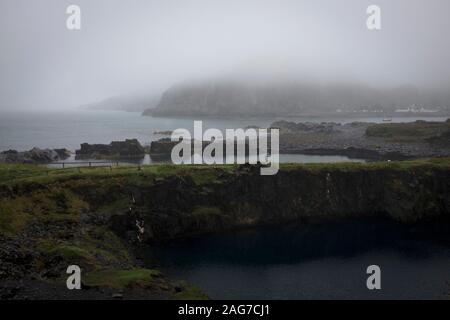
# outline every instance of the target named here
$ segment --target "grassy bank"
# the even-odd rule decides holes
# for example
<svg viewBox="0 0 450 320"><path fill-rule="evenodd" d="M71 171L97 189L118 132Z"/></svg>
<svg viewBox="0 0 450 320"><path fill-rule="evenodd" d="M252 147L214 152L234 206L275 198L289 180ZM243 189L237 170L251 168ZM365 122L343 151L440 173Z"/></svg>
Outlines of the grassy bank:
<svg viewBox="0 0 450 320"><path fill-rule="evenodd" d="M148 165L139 167L135 166L122 166L110 168L108 167L103 167L52 169L37 165L17 164L12 164L0 163L0 185L16 185L22 183L47 183L60 182L71 180L112 177L126 177L139 179L144 178L163 178L174 175L184 176L188 175L199 181L213 179L217 173L224 171L234 173L239 167L236 165L180 165L162 164ZM407 161L395 161L389 162L385 161L366 163L349 162L337 163L320 163L304 164L286 163L280 164L281 170L293 170L297 169L314 170L367 170L390 169L413 169L419 167L436 167L445 168L450 167L450 158L433 158L431 159L426 159Z"/></svg>
<svg viewBox="0 0 450 320"><path fill-rule="evenodd" d="M419 121L407 123L393 123L373 124L368 127L365 134L369 137L375 137L384 138L390 141L402 141L406 142L411 141L425 141L428 139L439 138L443 133L450 132L450 119L445 122L435 122Z"/></svg>

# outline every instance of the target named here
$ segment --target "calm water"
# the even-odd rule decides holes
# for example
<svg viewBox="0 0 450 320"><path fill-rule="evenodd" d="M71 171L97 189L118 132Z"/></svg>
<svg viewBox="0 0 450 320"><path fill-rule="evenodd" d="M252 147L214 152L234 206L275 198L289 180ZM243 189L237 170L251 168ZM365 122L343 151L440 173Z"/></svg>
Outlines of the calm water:
<svg viewBox="0 0 450 320"><path fill-rule="evenodd" d="M407 227L386 221L359 222L355 221L337 225L328 225L277 227L265 227L205 236L193 239L178 241L162 247L149 249L145 253L146 261L151 266L157 261L167 273L176 278L188 280L203 289L211 298L218 299L398 299L443 299L450 293L450 248L448 239L443 243L435 243L429 240L427 236L410 231ZM373 264L380 265L382 274L380 291L369 291L366 287L366 267Z"/></svg>
<svg viewBox="0 0 450 320"><path fill-rule="evenodd" d="M280 154L279 157L279 163L325 163L348 162L367 162L363 159L351 159L345 156L332 156L292 154ZM63 162L77 162L71 165L66 163L64 166L65 168L84 166L89 166L90 161L92 166L106 165L103 161L96 159L89 159L77 160L74 154ZM150 155L147 154L143 159L139 160L135 160L125 159L119 160L118 165L136 165L138 164L145 165L157 163L169 163L171 160L156 160L152 159ZM47 167L52 168L63 168L60 162L57 164L48 164ZM116 161L112 160L110 161L115 165ZM85 164L80 164L81 161L85 162ZM236 164L236 157L235 162Z"/></svg>
<svg viewBox="0 0 450 320"><path fill-rule="evenodd" d="M156 131L173 130L179 128L193 129L193 119L158 118L144 117L137 113L114 111L74 110L70 111L26 111L15 111L7 112L3 111L0 115L0 150L12 149L21 150L27 150L33 147L48 148L60 148L65 147L73 151L79 148L80 144L85 142L92 143L109 143L113 140L123 140L127 138L136 138L143 144L163 137L152 133ZM204 119L204 128L217 128L221 130L228 128L243 128L250 125L255 125L261 127L267 127L277 119L259 119ZM355 121L382 122L382 118L353 118L349 120L336 118L290 118L286 120L297 121L312 121L316 122L331 121L342 122ZM399 122L414 121L419 118L393 118L393 122ZM425 119L442 121L446 118L427 118Z"/></svg>

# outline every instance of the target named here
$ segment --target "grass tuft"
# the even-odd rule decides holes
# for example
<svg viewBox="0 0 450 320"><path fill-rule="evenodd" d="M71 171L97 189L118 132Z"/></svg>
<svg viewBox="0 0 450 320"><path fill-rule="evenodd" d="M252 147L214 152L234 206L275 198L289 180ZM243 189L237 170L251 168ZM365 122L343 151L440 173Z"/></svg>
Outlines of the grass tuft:
<svg viewBox="0 0 450 320"><path fill-rule="evenodd" d="M160 271L156 270L148 269L115 270L113 268L109 270L105 270L93 272L87 274L83 277L83 281L86 285L94 287L105 287L117 289L120 289L136 287L141 287L143 288L151 286L154 279L161 275Z"/></svg>

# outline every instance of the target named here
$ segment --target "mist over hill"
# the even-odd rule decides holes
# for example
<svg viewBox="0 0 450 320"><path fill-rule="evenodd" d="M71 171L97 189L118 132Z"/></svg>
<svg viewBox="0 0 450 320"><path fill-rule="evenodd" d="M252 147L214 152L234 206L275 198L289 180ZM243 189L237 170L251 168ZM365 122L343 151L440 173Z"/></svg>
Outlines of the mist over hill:
<svg viewBox="0 0 450 320"><path fill-rule="evenodd" d="M435 110L446 111L449 105L450 95L443 92L431 92L410 86L390 88L376 88L359 83L321 83L306 81L287 80L277 81L253 81L227 80L223 80L185 82L174 86L164 92L159 103L155 109L145 111L143 115L166 116L234 116L238 115L261 116L278 116L312 114L336 112L351 112L365 110L392 112L399 108L403 108L414 105Z"/></svg>
<svg viewBox="0 0 450 320"><path fill-rule="evenodd" d="M80 106L84 109L99 110L112 110L134 112L142 112L145 110L153 108L157 106L159 102L160 98L160 94L129 94L125 95L112 97L96 102Z"/></svg>

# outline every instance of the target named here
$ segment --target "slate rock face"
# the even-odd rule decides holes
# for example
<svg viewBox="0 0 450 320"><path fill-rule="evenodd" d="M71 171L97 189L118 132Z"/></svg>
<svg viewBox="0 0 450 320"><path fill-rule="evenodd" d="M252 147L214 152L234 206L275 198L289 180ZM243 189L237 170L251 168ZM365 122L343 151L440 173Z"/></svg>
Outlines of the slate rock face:
<svg viewBox="0 0 450 320"><path fill-rule="evenodd" d="M311 223L336 223L343 222L347 219L360 219L369 221L374 218L391 219L397 222L439 230L445 230L446 235L450 226L450 199L447 195L450 189L450 170L444 166L406 164L402 167L385 163L356 165L350 170L340 168L339 165L290 165L281 168L276 176L260 176L260 165L242 165L233 170L207 167L184 175L172 175L147 182L145 186L134 187L129 183L122 192L126 198L132 192L136 200L132 215L119 213L111 216L110 226L121 237L128 237L130 230L136 234L136 214L144 222L145 232L141 237L142 241L150 243L199 234L219 231L241 227L299 222L306 224ZM105 201L97 197L94 201L98 203ZM107 193L110 198L114 190L110 189Z"/></svg>

